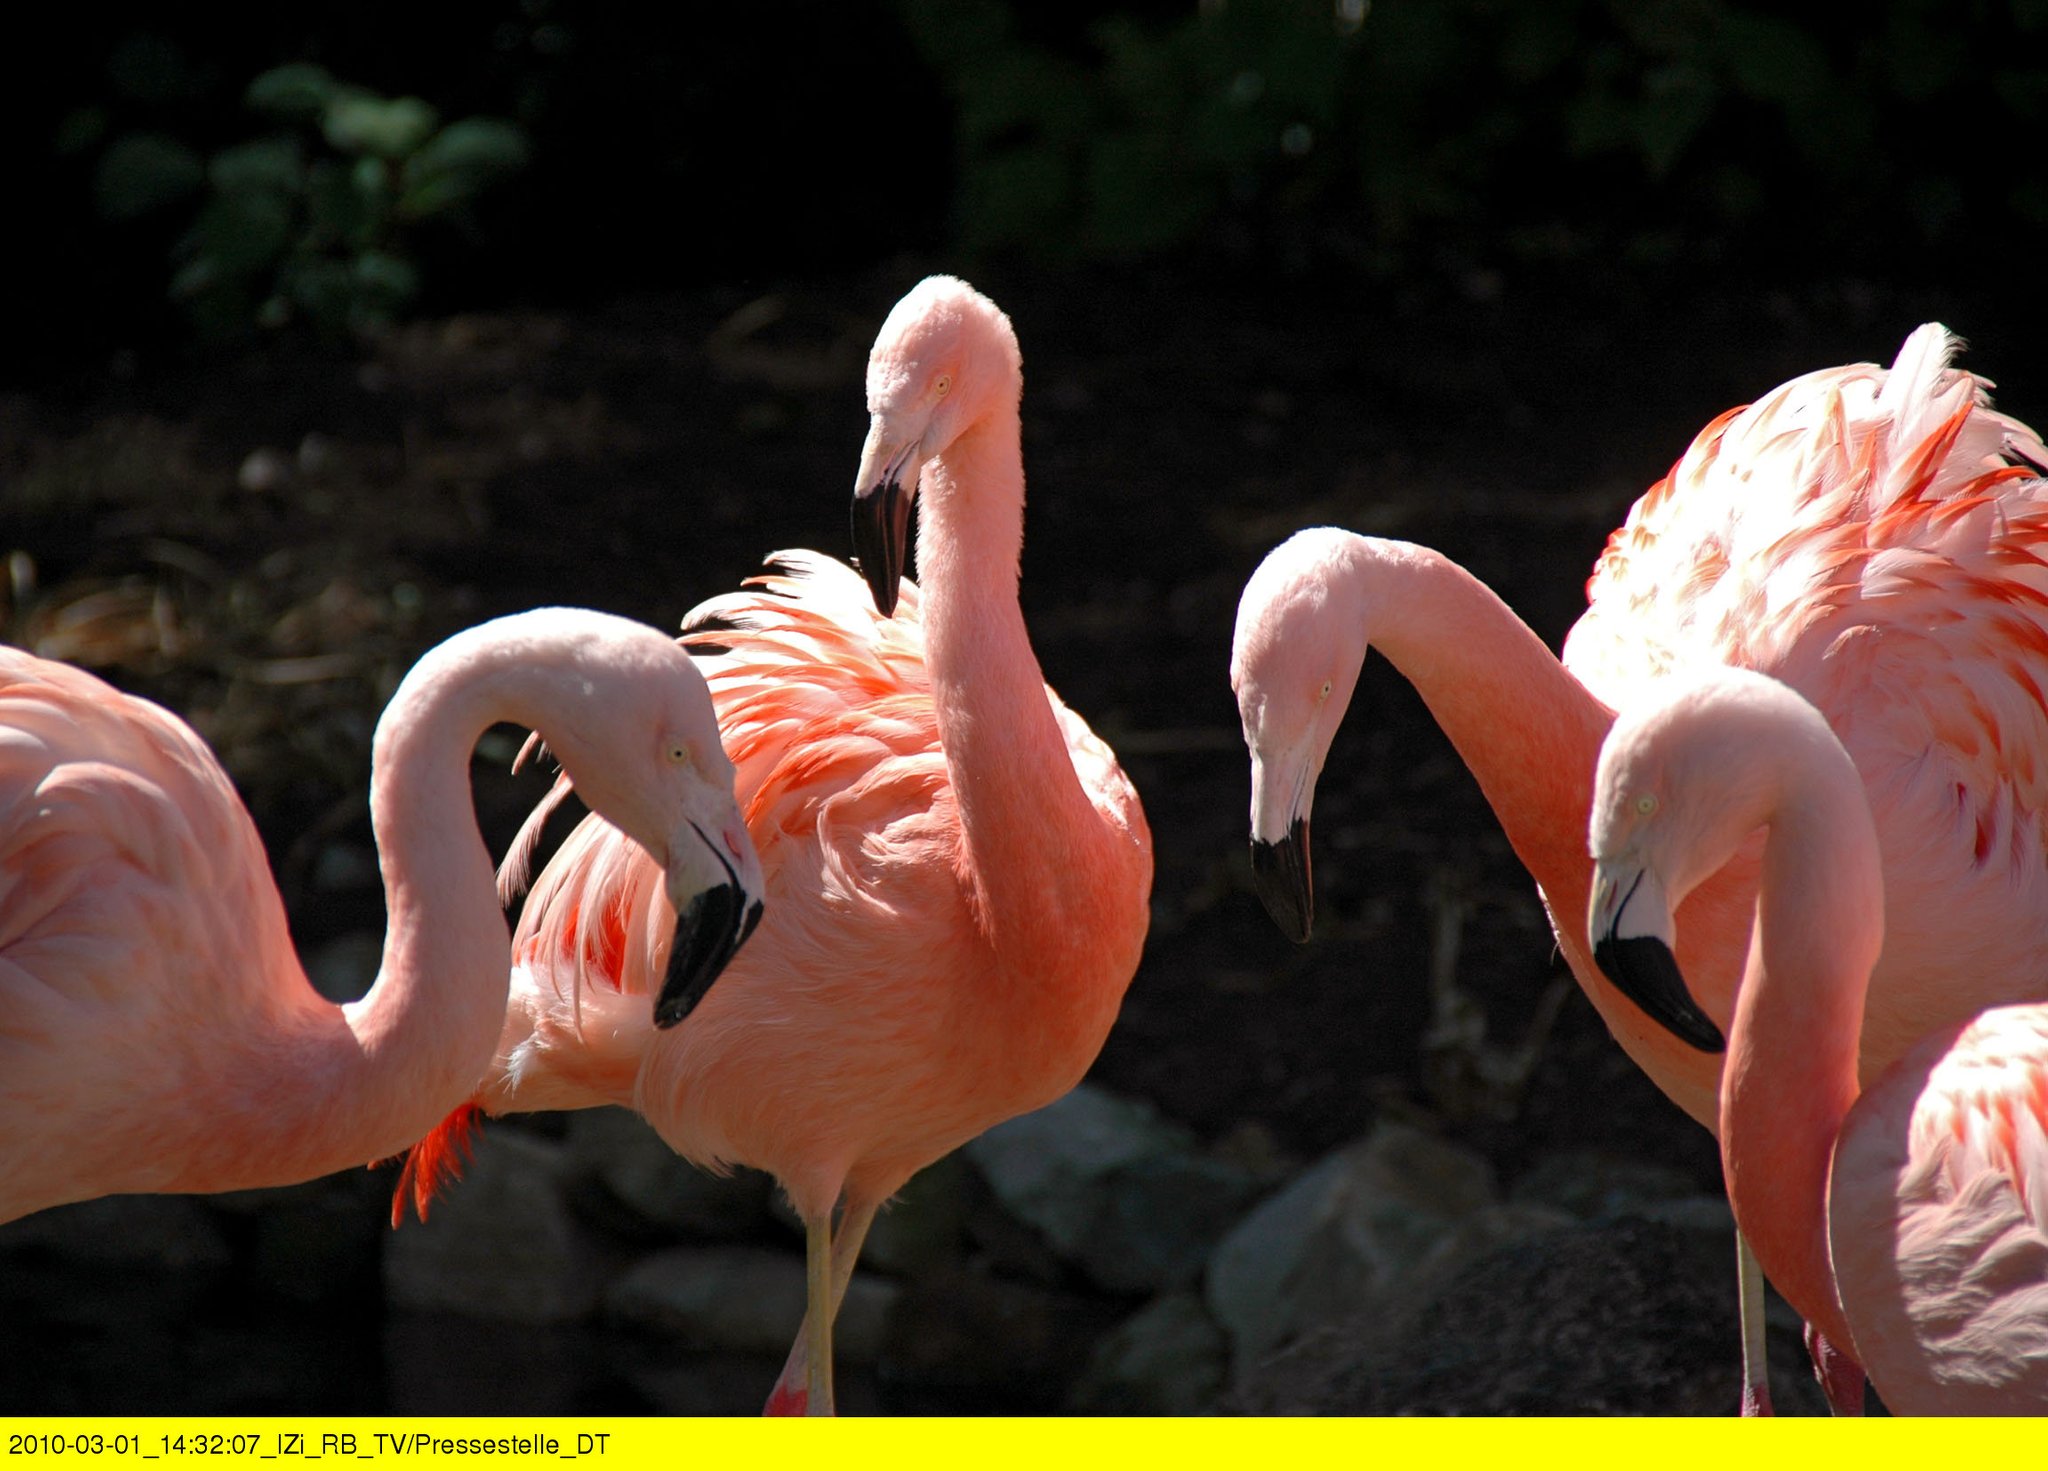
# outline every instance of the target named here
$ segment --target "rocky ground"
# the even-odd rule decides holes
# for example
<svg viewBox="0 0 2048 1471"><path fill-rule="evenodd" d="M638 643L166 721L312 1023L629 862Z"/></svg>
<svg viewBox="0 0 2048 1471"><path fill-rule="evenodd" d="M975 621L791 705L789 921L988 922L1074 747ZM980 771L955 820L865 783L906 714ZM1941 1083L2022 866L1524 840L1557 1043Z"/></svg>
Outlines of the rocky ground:
<svg viewBox="0 0 2048 1471"><path fill-rule="evenodd" d="M1737 1390L1732 1245L1711 1142L1634 1073L1556 959L1540 906L1471 780L1407 686L1374 661L1317 797L1318 934L1289 946L1259 910L1244 857L1245 763L1224 671L1237 593L1261 554L1296 527L1321 521L1428 542L1468 565L1557 644L1605 533L1711 415L1811 366L1890 354L1911 325L1944 314L2021 417L2048 418L2025 352L2030 324L1957 297L1848 285L1799 292L1594 290L1471 277L1449 296L1219 281L980 279L1016 320L1027 362L1025 611L1049 681L1120 751L1146 802L1159 854L1150 942L1118 1027L1084 1089L928 1170L877 1228L842 1323L844 1408L896 1412L1728 1413ZM551 601L597 605L666 625L785 545L844 553L846 503L865 423L858 371L876 324L919 267L418 325L350 352L278 344L239 354L124 353L96 372L0 397L0 552L10 559L0 635L91 666L180 710L220 749L264 830L310 974L332 996L356 995L375 971L382 912L365 806L368 731L397 677L428 642L488 615ZM468 1177L426 1224L388 1229L389 1167L247 1196L96 1201L0 1227L0 1412L752 1412L766 1394L801 1309L800 1236L762 1178L699 1176L625 1115L590 1114L493 1125ZM501 844L542 785L503 774L517 739L501 731L481 749L474 782L487 835ZM1772 1340L1780 1410L1820 1410L1782 1303Z"/></svg>

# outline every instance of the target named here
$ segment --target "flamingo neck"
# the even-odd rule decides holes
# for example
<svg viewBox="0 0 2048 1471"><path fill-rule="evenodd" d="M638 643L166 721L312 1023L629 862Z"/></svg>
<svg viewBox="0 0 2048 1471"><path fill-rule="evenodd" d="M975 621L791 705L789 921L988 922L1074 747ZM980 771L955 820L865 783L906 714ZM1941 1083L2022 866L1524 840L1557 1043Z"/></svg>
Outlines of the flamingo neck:
<svg viewBox="0 0 2048 1471"><path fill-rule="evenodd" d="M1584 841L1597 752L1613 717L1491 589L1456 563L1429 548L1398 541L1361 537L1349 544L1337 578L1346 588L1367 639L1413 685L1476 779L1520 860L1535 877L1554 915L1566 916L1557 933L1573 971L1582 978L1596 974L1577 915L1584 914L1592 875Z"/></svg>
<svg viewBox="0 0 2048 1471"><path fill-rule="evenodd" d="M938 728L958 808L976 918L997 955L1031 966L1088 929L1078 910L1089 907L1098 878L1089 860L1108 835L1080 783L1026 631L1018 596L1024 494L1020 424L1014 402L981 418L924 468L918 558L928 665Z"/></svg>
<svg viewBox="0 0 2048 1471"><path fill-rule="evenodd" d="M1734 1012L1721 1103L1721 1136L1727 1185L1739 1226L1774 1285L1838 1347L1853 1344L1835 1289L1827 1238L1829 1178L1835 1141L1858 1092L1857 1058L1868 978L1882 942L1882 884L1873 832L1856 775L1808 768L1787 784L1765 847L1750 956Z"/></svg>
<svg viewBox="0 0 2048 1471"><path fill-rule="evenodd" d="M491 1062L507 1004L510 933L494 892L491 862L476 821L469 781L469 758L479 736L499 719L546 724L547 698L532 698L550 676L522 665L532 649L467 645L453 654L445 648L430 653L405 681L379 723L373 747L370 806L385 888L387 927L379 976L365 997L341 1007L307 1007L269 1078L249 1089L239 1146L245 1154L264 1156L264 1174L273 1182L285 1176L277 1162L290 1160L304 1178L397 1155L431 1130L453 1106L469 1096Z"/></svg>

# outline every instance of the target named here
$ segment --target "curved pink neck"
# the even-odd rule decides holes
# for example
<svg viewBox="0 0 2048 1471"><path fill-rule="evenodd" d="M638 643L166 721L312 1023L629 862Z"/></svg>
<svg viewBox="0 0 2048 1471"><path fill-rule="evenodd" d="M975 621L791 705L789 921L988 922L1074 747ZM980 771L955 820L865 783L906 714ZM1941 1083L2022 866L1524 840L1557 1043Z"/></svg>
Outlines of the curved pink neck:
<svg viewBox="0 0 2048 1471"><path fill-rule="evenodd" d="M469 780L469 760L478 736L500 719L545 724L545 673L519 667L533 650L472 645L432 652L403 684L379 724L373 751L370 808L385 884L388 924L379 976L365 997L339 1008L317 1000L294 971L295 1014L254 1044L262 1052L219 1080L237 1125L221 1132L237 1153L214 1168L231 1176L238 1167L257 1171L267 1185L374 1162L410 1147L471 1095L494 1053L509 994L509 929L495 894L491 862L476 821Z"/></svg>
<svg viewBox="0 0 2048 1471"><path fill-rule="evenodd" d="M1597 753L1613 717L1493 591L1453 561L1424 546L1361 536L1348 544L1339 579L1367 638L1416 689L1478 782L1517 855L1547 896L1570 967L1590 991L1595 972L1582 931L1592 872L1585 839Z"/></svg>
<svg viewBox="0 0 2048 1471"><path fill-rule="evenodd" d="M1868 821L1843 804L1864 801L1859 778L1803 766L1783 783L1787 796L1772 821L1764 856L1749 962L1735 1008L1722 1092L1721 1137L1729 1195L1740 1227L1772 1282L1804 1317L1841 1349L1853 1343L1836 1295L1827 1232L1829 1178L1835 1141L1858 1092L1858 1048L1870 970L1878 954L1882 929L1881 877ZM1862 852L1850 837L1863 833Z"/></svg>
<svg viewBox="0 0 2048 1471"><path fill-rule="evenodd" d="M924 467L917 555L928 663L940 735L959 808L980 925L998 955L1026 966L1086 935L1098 885L1094 860L1109 834L1079 781L1028 636L1017 596L1024 496L1019 419L1013 402L983 417Z"/></svg>

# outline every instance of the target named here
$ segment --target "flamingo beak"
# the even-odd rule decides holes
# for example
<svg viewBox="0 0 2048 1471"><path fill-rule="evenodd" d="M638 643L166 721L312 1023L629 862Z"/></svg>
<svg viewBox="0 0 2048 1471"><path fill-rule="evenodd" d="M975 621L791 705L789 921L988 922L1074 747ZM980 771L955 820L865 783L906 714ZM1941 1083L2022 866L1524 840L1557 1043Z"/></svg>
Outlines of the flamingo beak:
<svg viewBox="0 0 2048 1471"><path fill-rule="evenodd" d="M855 556L869 586L877 609L885 618L894 614L906 558L920 444L893 446L884 436L879 418L870 429L857 478L851 510L851 530Z"/></svg>
<svg viewBox="0 0 2048 1471"><path fill-rule="evenodd" d="M1648 868L1596 863L1594 890L1589 906L1588 933L1597 966L1624 996L1685 1043L1707 1053L1723 1053L1727 1045L1722 1031L1693 1001L1673 953L1670 908L1661 883Z"/></svg>
<svg viewBox="0 0 2048 1471"><path fill-rule="evenodd" d="M690 825L724 872L725 881L707 886L677 906L677 924L664 976L654 1006L654 1020L660 1029L674 1026L689 1016L758 925L765 909L733 863L693 820ZM758 880L757 863L744 861L742 865Z"/></svg>
<svg viewBox="0 0 2048 1471"><path fill-rule="evenodd" d="M1313 892L1309 819L1314 793L1314 774L1319 766L1308 746L1299 743L1278 753L1264 752L1247 736L1251 749L1250 853L1255 887L1269 915L1288 938L1299 944L1309 940L1313 919Z"/></svg>
<svg viewBox="0 0 2048 1471"><path fill-rule="evenodd" d="M1313 894L1308 818L1296 818L1278 841L1262 841L1255 836L1249 844L1255 887L1269 915L1288 938L1300 944L1309 940L1313 919Z"/></svg>

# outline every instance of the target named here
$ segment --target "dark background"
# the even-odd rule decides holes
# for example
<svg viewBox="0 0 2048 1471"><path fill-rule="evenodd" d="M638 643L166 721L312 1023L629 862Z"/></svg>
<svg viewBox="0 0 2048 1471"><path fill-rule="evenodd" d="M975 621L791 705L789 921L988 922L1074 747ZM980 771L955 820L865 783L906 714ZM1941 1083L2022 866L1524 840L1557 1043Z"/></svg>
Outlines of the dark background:
<svg viewBox="0 0 2048 1471"><path fill-rule="evenodd" d="M484 616L547 602L599 605L663 626L789 544L844 554L845 501L864 426L859 366L887 307L927 271L963 273L1010 311L1023 343L1029 508L1022 600L1048 680L1120 751L1146 802L1159 852L1152 943L1094 1078L1194 1128L1303 1163L1395 1115L1483 1151L1504 1178L1566 1146L1657 1161L1715 1185L1713 1146L1633 1072L1575 990L1552 1017L1542 1001L1563 975L1531 888L1475 788L1408 688L1374 663L1317 797L1318 935L1288 947L1258 910L1243 855L1246 770L1225 675L1234 601L1257 558L1296 527L1324 521L1431 543L1476 571L1557 646L1605 534L1710 417L1806 369L1889 356L1919 321L1948 321L2013 414L2048 418L2036 363L2047 5L1890 0L1858 11L1694 1L1380 0L1371 6L860 3L668 8L466 1L211 15L72 6L4 65L12 290L0 350L0 552L14 552L3 633L170 703L220 749L269 841L304 954L381 927L379 895L345 874L366 845L367 733L398 675L426 644ZM48 1229L10 1228L0 1398L6 1410L380 1409L417 1403L399 1385L417 1332L377 1304L378 1235L342 1228L329 1256L276 1247L261 1200L207 1206L232 1259L169 1275L159 1261L70 1263ZM118 186L105 159L123 137L168 140L202 163L277 128L243 102L253 77L299 60L378 93L516 125L524 164L456 207L378 226L417 287L393 299L307 297L265 324L170 289L208 243L209 184ZM389 1172L278 1195L373 1224ZM479 806L496 842L537 792L479 771ZM362 249L296 224L279 251L356 266ZM653 1408L616 1388L569 1397L575 1408ZM484 1391L436 1407L512 1408ZM884 1407L931 1407L900 1383ZM1009 1407L1057 1408L1012 1385Z"/></svg>

